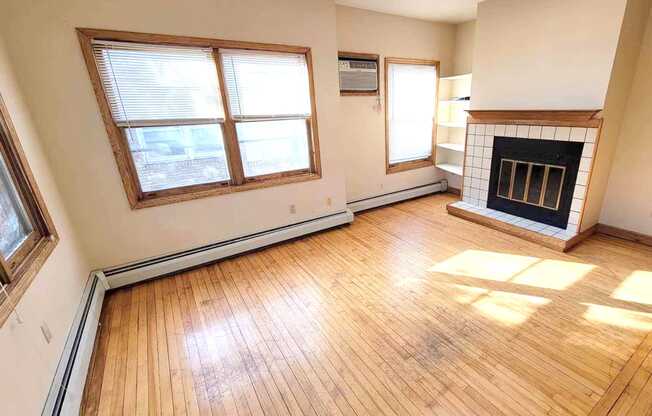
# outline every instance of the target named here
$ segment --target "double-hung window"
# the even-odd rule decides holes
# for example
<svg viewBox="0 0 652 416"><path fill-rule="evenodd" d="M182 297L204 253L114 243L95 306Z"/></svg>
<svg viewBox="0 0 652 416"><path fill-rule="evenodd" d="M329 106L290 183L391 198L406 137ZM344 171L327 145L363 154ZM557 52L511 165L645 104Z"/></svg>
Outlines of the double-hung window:
<svg viewBox="0 0 652 416"><path fill-rule="evenodd" d="M246 178L262 177L280 172L309 172L311 168L309 141L311 124L311 108L308 73L305 55L295 54L238 50L220 50L226 88L231 116L235 123L235 128Z"/></svg>
<svg viewBox="0 0 652 416"><path fill-rule="evenodd" d="M309 48L192 38L79 29L80 40L127 194L132 207L139 208L224 193L318 178L320 173L317 134Z"/></svg>
<svg viewBox="0 0 652 416"><path fill-rule="evenodd" d="M3 287L3 291L0 295L0 325L4 322L13 305L26 289L38 270L52 251L57 242L57 235L23 153L15 131L1 96L0 98L0 283ZM7 295L11 298L7 303Z"/></svg>
<svg viewBox="0 0 652 416"><path fill-rule="evenodd" d="M407 59L385 58L386 97L386 125L387 169L388 173L432 165L433 161L437 91L437 62Z"/></svg>
<svg viewBox="0 0 652 416"><path fill-rule="evenodd" d="M145 195L162 190L203 184L227 182L230 178L224 145L223 130L224 116L214 59L211 48L198 48L97 41L93 43L94 55L114 123L124 134L139 183L141 192Z"/></svg>

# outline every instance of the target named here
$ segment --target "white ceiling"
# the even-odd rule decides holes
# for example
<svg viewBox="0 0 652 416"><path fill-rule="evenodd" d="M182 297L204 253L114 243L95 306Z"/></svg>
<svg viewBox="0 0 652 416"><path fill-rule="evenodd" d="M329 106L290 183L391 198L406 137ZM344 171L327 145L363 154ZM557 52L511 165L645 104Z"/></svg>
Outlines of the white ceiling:
<svg viewBox="0 0 652 416"><path fill-rule="evenodd" d="M454 23L458 23L475 19L478 0L335 0L336 4L385 13L427 20L434 21Z"/></svg>

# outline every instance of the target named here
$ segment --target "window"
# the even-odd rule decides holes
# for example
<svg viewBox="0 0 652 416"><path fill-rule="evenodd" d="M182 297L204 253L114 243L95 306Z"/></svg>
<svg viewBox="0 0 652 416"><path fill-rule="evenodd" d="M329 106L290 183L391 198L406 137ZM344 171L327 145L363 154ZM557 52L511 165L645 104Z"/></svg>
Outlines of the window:
<svg viewBox="0 0 652 416"><path fill-rule="evenodd" d="M438 63L434 61L427 61L407 59L385 58L386 115L386 146L387 172L390 173L432 165L434 158L433 152L434 132L436 110L437 90Z"/></svg>
<svg viewBox="0 0 652 416"><path fill-rule="evenodd" d="M245 177L250 178L279 172L298 171L306 171L310 170L308 139L310 134L311 108L308 73L305 55L237 50L220 50L230 111L234 120L242 159Z"/></svg>
<svg viewBox="0 0 652 416"><path fill-rule="evenodd" d="M316 120L314 109L310 52L309 48L192 38L79 29L79 37L103 116L129 200L134 209L224 193L318 178L320 174Z"/></svg>
<svg viewBox="0 0 652 416"><path fill-rule="evenodd" d="M124 132L142 193L209 183L222 183L230 179L226 159L223 136L224 111L221 102L215 65L211 49L96 41L93 45L93 51L114 123Z"/></svg>
<svg viewBox="0 0 652 416"><path fill-rule="evenodd" d="M22 152L18 139L1 96L0 97L0 283L6 286L12 305L20 297L57 243L57 235ZM0 295L0 326L12 309L5 304L4 295Z"/></svg>

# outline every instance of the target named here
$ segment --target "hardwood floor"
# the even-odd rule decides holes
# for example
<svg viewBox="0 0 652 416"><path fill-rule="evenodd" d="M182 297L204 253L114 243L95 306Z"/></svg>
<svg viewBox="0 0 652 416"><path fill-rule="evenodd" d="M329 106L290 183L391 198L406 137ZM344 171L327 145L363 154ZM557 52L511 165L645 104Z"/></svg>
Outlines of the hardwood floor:
<svg viewBox="0 0 652 416"><path fill-rule="evenodd" d="M84 414L297 415L604 415L609 414L652 415L652 249L598 234L565 255L446 214L445 205L454 198L439 194L360 214L353 224L181 274L114 291L105 299L100 331L83 401Z"/></svg>

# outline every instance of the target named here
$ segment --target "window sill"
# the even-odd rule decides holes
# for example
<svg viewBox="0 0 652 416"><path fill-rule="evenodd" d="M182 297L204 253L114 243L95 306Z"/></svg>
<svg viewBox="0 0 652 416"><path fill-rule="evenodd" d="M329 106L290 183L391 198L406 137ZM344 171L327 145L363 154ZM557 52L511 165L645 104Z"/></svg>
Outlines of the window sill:
<svg viewBox="0 0 652 416"><path fill-rule="evenodd" d="M410 170L417 169L430 166L434 167L434 162L430 157L429 159L404 162L388 165L386 171L387 174L391 174L405 171Z"/></svg>
<svg viewBox="0 0 652 416"><path fill-rule="evenodd" d="M22 272L19 278L11 283L7 286L8 298L4 298L3 294L0 303L0 329L12 313L14 309L38 273L57 245L59 240L56 235L41 239L28 258L28 264Z"/></svg>
<svg viewBox="0 0 652 416"><path fill-rule="evenodd" d="M201 186L194 189L179 193L173 194L164 194L153 196L148 196L141 199L132 204L132 209L139 209L171 204L203 198L252 190L303 182L320 179L322 175L315 173L300 173L302 174L286 175L280 174L262 179L249 181L241 185L221 185L207 187Z"/></svg>
<svg viewBox="0 0 652 416"><path fill-rule="evenodd" d="M356 91L344 90L340 90L340 96L378 96L379 94L378 90L370 91Z"/></svg>

